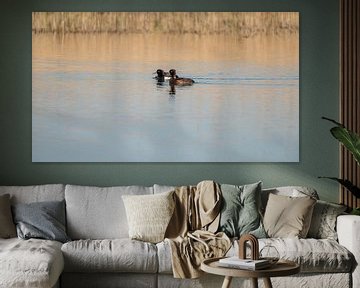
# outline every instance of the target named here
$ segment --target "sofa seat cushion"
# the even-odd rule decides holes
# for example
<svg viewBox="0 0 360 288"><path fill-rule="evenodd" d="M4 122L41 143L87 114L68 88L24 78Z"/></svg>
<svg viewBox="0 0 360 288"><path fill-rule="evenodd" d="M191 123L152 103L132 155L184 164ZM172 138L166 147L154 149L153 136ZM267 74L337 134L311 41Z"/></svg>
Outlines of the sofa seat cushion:
<svg viewBox="0 0 360 288"><path fill-rule="evenodd" d="M24 240L16 238L9 239L0 239L0 287L50 287L54 286L63 270L64 264L64 260L61 251L61 243L54 241L36 239Z"/></svg>
<svg viewBox="0 0 360 288"><path fill-rule="evenodd" d="M278 251L280 255L280 258L294 261L301 266L301 272L304 273L350 272L354 264L353 255L344 247L334 240L326 239L318 239L278 238L268 238L266 239L259 239L259 248L260 250L266 245L274 246ZM172 273L171 256L171 249L167 241L165 241L157 244L159 264L159 273L166 274ZM236 240L227 254L227 256L233 256L238 255L238 243Z"/></svg>
<svg viewBox="0 0 360 288"><path fill-rule="evenodd" d="M63 245L61 249L63 253L65 262L65 272L121 272L144 273L156 273L158 267L156 246L153 244L124 238L122 239L86 240L80 240L68 242Z"/></svg>
<svg viewBox="0 0 360 288"><path fill-rule="evenodd" d="M310 273L345 272L350 272L354 264L354 259L352 254L343 246L342 246L336 241L328 239L317 239L309 238L305 239L293 238L268 238L259 240L259 248L260 250L266 245L275 247L278 252L281 259L285 259L296 262L300 265L302 273L312 272ZM232 256L237 253L238 249L237 242L233 247L227 254Z"/></svg>

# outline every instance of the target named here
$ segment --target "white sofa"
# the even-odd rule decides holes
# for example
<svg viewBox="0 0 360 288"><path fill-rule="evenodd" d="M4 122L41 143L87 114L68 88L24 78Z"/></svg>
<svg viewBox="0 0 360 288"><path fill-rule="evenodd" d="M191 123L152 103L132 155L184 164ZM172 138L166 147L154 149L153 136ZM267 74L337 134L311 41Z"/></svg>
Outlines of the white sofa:
<svg viewBox="0 0 360 288"><path fill-rule="evenodd" d="M19 287L124 287L128 288L135 287L221 287L222 277L207 274L198 279L176 279L172 278L171 251L166 241L154 244L128 239L128 228L125 211L121 196L130 194L135 195L162 193L174 187L155 185L151 187L134 186L120 187L96 187L54 184L55 185L21 186L0 186L0 195L10 194L12 203L26 203L44 201L59 201L65 199L66 207L67 232L72 241L63 244L55 241L33 239L29 240L11 239L0 239L0 288ZM360 260L360 216L342 215L337 220L338 241L323 239L260 239L260 246L270 244L276 247L282 257L296 261L301 264L301 273L294 276L273 278L273 287L337 287L360 287L360 271L356 263ZM246 287L251 283L247 280L234 278L233 287L241 283ZM291 193L292 187L275 189L277 193L286 195ZM228 255L237 254L237 243L235 242ZM263 190L265 196L270 190ZM259 281L261 287L263 281Z"/></svg>

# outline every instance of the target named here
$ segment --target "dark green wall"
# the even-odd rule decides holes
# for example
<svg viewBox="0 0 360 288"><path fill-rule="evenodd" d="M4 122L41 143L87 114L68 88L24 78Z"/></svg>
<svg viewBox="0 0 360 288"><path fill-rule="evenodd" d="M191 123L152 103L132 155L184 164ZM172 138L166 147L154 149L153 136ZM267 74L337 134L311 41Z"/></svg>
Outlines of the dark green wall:
<svg viewBox="0 0 360 288"><path fill-rule="evenodd" d="M46 183L67 183L102 186L139 184L150 185L154 183L179 185L184 184L193 184L203 179L214 179L221 183L243 184L262 179L265 187L284 185L306 185L315 187L319 192L323 200L338 201L338 185L326 180L317 179L318 175L338 176L338 147L328 131L330 125L319 118L324 115L338 119L339 66L338 5L338 0L247 0L184 0L180 1L166 0L78 0L74 1L62 0L1 0L0 5L0 151L0 185L22 185ZM31 72L31 15L32 11L296 11L300 12L300 163L292 163L125 163L31 163L31 111L32 107Z"/></svg>

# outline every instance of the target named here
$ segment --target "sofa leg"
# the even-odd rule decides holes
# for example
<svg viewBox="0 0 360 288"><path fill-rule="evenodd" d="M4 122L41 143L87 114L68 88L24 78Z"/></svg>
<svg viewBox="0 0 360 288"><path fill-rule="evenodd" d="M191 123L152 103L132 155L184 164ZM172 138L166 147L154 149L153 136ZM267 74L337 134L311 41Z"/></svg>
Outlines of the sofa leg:
<svg viewBox="0 0 360 288"><path fill-rule="evenodd" d="M251 278L252 286L254 288L258 288L258 279L256 278Z"/></svg>
<svg viewBox="0 0 360 288"><path fill-rule="evenodd" d="M273 287L271 282L270 278L266 277L267 278L263 278L265 286L265 288L272 288Z"/></svg>
<svg viewBox="0 0 360 288"><path fill-rule="evenodd" d="M229 288L231 284L232 278L231 276L225 276L222 286L222 288Z"/></svg>

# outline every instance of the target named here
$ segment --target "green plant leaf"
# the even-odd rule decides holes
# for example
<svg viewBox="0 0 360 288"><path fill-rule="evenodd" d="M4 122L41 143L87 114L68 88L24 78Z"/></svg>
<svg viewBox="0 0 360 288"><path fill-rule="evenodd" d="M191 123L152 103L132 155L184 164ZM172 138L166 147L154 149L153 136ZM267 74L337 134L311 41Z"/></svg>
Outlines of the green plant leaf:
<svg viewBox="0 0 360 288"><path fill-rule="evenodd" d="M360 166L360 138L357 134L342 127L334 127L330 130L332 134L332 135L344 145L353 155L355 159L358 163Z"/></svg>
<svg viewBox="0 0 360 288"><path fill-rule="evenodd" d="M334 177L317 177L320 178L324 178L336 181L339 183L352 193L356 198L360 198L360 188L354 185L351 181L344 179L342 179Z"/></svg>
<svg viewBox="0 0 360 288"><path fill-rule="evenodd" d="M345 126L338 122L332 119L324 117L322 117L322 118L331 122L337 125L336 127L331 128L330 132L333 136L345 146L352 154L357 163L360 165L360 136L354 132L347 129Z"/></svg>
<svg viewBox="0 0 360 288"><path fill-rule="evenodd" d="M360 216L360 208L354 208L351 212L350 214L352 215L356 215Z"/></svg>
<svg viewBox="0 0 360 288"><path fill-rule="evenodd" d="M337 126L344 127L346 127L344 125L330 118L324 117L324 116L321 118L329 121L337 125Z"/></svg>

